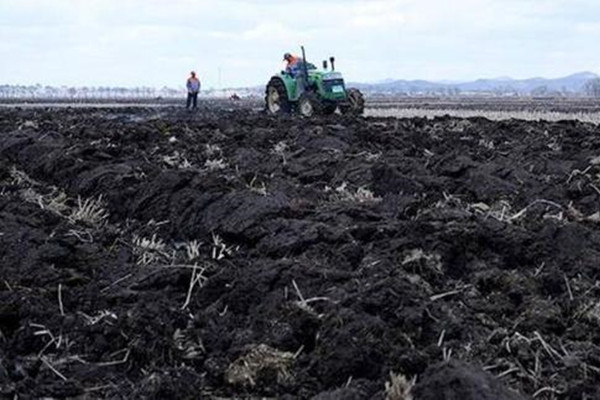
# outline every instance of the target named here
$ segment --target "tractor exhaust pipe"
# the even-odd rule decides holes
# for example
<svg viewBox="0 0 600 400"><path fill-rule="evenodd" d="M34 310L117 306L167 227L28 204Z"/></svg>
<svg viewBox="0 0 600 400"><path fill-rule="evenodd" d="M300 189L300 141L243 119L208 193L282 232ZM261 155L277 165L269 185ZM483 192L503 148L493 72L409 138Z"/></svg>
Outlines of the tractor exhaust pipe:
<svg viewBox="0 0 600 400"><path fill-rule="evenodd" d="M302 54L303 66L303 70L305 83L305 87L308 87L308 72L307 63L304 46L301 46Z"/></svg>
<svg viewBox="0 0 600 400"><path fill-rule="evenodd" d="M330 56L330 60L332 71L335 71L335 59L333 56L331 58Z"/></svg>

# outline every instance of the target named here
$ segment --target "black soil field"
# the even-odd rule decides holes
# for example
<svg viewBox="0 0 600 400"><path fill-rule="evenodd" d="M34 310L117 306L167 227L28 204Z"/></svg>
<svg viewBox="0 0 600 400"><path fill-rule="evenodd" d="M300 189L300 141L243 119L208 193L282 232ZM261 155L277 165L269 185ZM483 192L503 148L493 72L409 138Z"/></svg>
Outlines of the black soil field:
<svg viewBox="0 0 600 400"><path fill-rule="evenodd" d="M600 399L600 128L576 122L553 123L450 118L398 120L333 116L325 119L273 118L251 110L206 109L197 113L165 108L67 109L0 109L0 398L212 399L227 398L428 400L433 399ZM416 377L411 397L403 393Z"/></svg>

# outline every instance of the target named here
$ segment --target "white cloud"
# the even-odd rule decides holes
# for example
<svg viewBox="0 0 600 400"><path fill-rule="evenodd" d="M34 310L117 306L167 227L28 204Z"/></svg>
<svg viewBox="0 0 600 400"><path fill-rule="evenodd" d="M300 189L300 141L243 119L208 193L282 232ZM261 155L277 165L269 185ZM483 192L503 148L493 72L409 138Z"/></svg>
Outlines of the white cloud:
<svg viewBox="0 0 600 400"><path fill-rule="evenodd" d="M576 32L577 32L583 35L590 35L588 34L596 35L600 34L600 23L598 22L581 22L583 23L578 23L576 26Z"/></svg>
<svg viewBox="0 0 600 400"><path fill-rule="evenodd" d="M230 0L214 1L197 0L0 0L0 83L21 83L108 85L179 85L192 67L201 73L207 85L218 85L219 69L225 85L259 85L281 67L281 54L286 51L298 51L300 43L306 45L311 60L318 60L335 53L340 67L351 80L377 80L386 78L465 79L487 76L510 75L521 77L536 75L556 76L599 66L592 53L600 30L596 17L600 11L600 4L590 0L507 0L362 0L290 0L286 1Z"/></svg>

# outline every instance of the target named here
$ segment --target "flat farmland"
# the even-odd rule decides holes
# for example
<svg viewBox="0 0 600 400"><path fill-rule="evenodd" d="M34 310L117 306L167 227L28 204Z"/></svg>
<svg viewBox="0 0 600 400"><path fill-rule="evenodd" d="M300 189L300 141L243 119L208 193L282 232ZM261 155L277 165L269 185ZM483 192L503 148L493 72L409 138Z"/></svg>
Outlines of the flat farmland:
<svg viewBox="0 0 600 400"><path fill-rule="evenodd" d="M199 112L187 112L180 107L143 105L58 107L45 104L0 107L0 395L10 398L141 398L406 399L435 400L440 390L463 399L600 399L600 147L600 127L576 119L552 121L450 117L333 116L309 119L267 116L259 101L203 103ZM373 99L367 113L399 109L468 111L470 104L408 103L395 99L393 105ZM478 112L524 112L494 103ZM590 114L595 106L585 103L569 110ZM530 112L565 112L556 105Z"/></svg>
<svg viewBox="0 0 600 400"><path fill-rule="evenodd" d="M487 97L470 98L466 97L452 98L411 98L393 97L387 98L379 96L369 99L366 115L376 117L412 118L417 117L433 118L447 115L459 118L467 118L482 117L494 120L518 119L531 121L544 120L548 121L575 120L596 124L600 124L600 100L585 98L501 98Z"/></svg>

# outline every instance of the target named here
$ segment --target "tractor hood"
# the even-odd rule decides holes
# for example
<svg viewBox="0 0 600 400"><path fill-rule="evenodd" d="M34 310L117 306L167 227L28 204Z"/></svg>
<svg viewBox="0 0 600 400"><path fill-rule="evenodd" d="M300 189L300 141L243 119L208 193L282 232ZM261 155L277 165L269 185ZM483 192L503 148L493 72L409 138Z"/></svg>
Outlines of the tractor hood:
<svg viewBox="0 0 600 400"><path fill-rule="evenodd" d="M343 77L342 73L338 72L324 72L323 75L323 80L336 80L343 79Z"/></svg>
<svg viewBox="0 0 600 400"><path fill-rule="evenodd" d="M320 78L325 81L326 80L339 80L343 79L343 75L339 72L331 71L323 71L313 70L308 72L310 77Z"/></svg>

